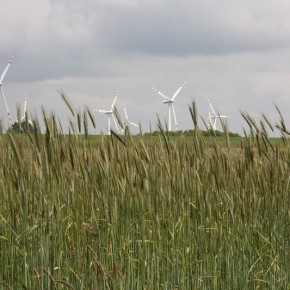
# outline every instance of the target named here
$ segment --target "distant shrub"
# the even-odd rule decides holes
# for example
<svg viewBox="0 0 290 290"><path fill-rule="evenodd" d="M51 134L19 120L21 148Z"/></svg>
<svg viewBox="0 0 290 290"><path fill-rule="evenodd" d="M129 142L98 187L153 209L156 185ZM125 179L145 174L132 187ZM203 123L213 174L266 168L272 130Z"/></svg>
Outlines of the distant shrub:
<svg viewBox="0 0 290 290"><path fill-rule="evenodd" d="M8 132L13 132L17 134L24 134L29 132L33 130L33 126L31 122L27 121L23 121L19 123L18 121L17 121L13 123L12 127L8 129Z"/></svg>

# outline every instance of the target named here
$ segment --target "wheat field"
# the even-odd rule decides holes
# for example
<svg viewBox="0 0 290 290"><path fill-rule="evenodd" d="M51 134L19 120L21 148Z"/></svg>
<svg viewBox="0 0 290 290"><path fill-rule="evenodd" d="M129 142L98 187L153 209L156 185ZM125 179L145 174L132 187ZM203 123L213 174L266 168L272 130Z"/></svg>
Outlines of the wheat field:
<svg viewBox="0 0 290 290"><path fill-rule="evenodd" d="M171 138L160 125L161 134L155 142L128 134L119 136L113 132L112 136L100 136L97 143L88 133L88 123L96 124L89 111L77 112L68 104L72 114L70 134L65 135L55 116L43 113L46 133L42 133L34 120L34 130L25 135L9 133L0 137L0 158L1 162L0 181L0 289L230 289L290 289L290 237L289 233L290 219L289 161L290 151L288 133L281 115L281 122L275 126L281 135L279 144L273 143L266 132L274 127L266 117L257 124L248 114L243 114L250 133L243 137L239 148L232 148L230 138L226 138L226 145L221 146L213 135L210 149L198 128L195 104L189 108L196 129L190 138Z"/></svg>

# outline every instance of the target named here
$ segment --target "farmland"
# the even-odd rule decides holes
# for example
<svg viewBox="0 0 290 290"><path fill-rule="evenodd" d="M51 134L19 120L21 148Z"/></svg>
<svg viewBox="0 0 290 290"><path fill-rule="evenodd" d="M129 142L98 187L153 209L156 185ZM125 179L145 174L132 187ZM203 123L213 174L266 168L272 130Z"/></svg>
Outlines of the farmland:
<svg viewBox="0 0 290 290"><path fill-rule="evenodd" d="M289 207L289 158L290 150L287 132L282 119L279 127L281 135L279 139L270 139L263 128L256 128L252 120L248 118L250 134L242 138L203 137L197 128L191 137L171 137L161 130L160 136L119 136L114 133L109 137L72 134L65 136L57 125L56 118L43 114L47 132L43 134L36 128L26 135L8 134L0 137L1 162L0 187L1 202L0 207L0 284L2 289L290 289L290 250L289 239L290 212ZM78 117L74 129L81 123L85 131L89 120Z"/></svg>

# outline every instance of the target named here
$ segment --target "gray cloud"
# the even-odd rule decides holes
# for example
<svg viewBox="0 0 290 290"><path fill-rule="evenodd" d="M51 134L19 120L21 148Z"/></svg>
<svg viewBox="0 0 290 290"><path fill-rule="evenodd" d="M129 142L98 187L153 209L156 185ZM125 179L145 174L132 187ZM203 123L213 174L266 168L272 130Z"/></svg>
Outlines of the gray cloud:
<svg viewBox="0 0 290 290"><path fill-rule="evenodd" d="M217 54L238 53L246 51L260 51L289 46L289 40L286 36L289 32L287 15L283 12L284 19L279 13L267 18L272 7L261 7L266 16L260 13L261 5L255 6L248 1L240 2L225 1L221 2L215 1L183 1L176 3L176 1L159 1L156 6L149 1L133 7L120 6L116 12L116 6L107 6L104 13L100 16L102 20L100 28L101 40L117 54L120 50L124 53L139 53L155 55L162 55L185 56L197 54ZM115 15L111 19L108 15Z"/></svg>
<svg viewBox="0 0 290 290"><path fill-rule="evenodd" d="M289 46L290 19L285 11L290 5L284 1L277 2L271 1L261 5L259 1L234 1L224 0L221 5L220 1L148 1L131 1L119 3L115 1L38 1L26 1L25 5L14 1L5 1L6 10L13 11L14 18L10 19L10 13L0 20L7 28L2 39L1 50L1 56L6 56L13 52L29 70L23 77L43 79L47 77L61 77L69 75L108 75L105 64L115 58L129 58L133 55L146 55L154 57L186 57L194 55L225 55L235 53L281 49Z"/></svg>

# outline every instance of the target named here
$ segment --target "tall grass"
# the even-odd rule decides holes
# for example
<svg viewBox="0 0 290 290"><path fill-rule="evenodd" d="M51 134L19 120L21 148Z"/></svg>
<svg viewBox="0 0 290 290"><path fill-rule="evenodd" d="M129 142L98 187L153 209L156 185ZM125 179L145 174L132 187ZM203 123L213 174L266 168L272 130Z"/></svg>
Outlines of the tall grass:
<svg viewBox="0 0 290 290"><path fill-rule="evenodd" d="M251 132L245 135L239 149L232 149L228 140L226 147L220 145L217 138L213 137L212 146L208 147L198 129L195 104L189 109L197 129L190 142L185 137L173 138L163 131L158 142L151 142L141 137L133 138L129 135L119 136L114 133L109 137L101 136L99 142L94 142L87 129L90 121L96 126L90 111L76 112L68 102L71 111L70 134L65 136L56 116L42 112L47 133L42 135L36 120L34 130L26 136L10 134L0 138L0 161L2 165L0 173L0 287L6 289L290 289L290 263L289 230L290 221L289 200L289 146L286 126L282 118L277 127L281 132L282 143L278 145L268 137L266 127L272 126L269 120L264 118L260 128L247 113L242 113ZM80 138L78 132L84 132L86 138Z"/></svg>

